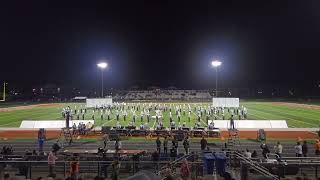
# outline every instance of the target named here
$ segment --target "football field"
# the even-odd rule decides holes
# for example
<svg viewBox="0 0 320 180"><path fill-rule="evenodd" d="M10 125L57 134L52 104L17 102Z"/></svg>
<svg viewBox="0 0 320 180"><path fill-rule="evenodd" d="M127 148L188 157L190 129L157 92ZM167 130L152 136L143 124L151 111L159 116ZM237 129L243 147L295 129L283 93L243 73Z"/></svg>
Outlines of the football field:
<svg viewBox="0 0 320 180"><path fill-rule="evenodd" d="M320 106L315 105L311 105L291 103L269 102L246 101L242 101L240 106L247 107L248 115L247 119L252 120L286 120L289 127L301 128L312 127L320 127ZM0 127L19 127L22 120L62 120L62 109L70 105L71 109L77 109L84 108L85 104L83 103L54 103L50 104L36 104L24 106L15 106L5 107L3 104L0 109ZM181 116L180 125L185 121L188 126L194 126L195 122L197 122L197 108L208 108L209 103L153 103L154 105L172 107L172 117L177 126L179 124L178 119L175 113L175 107L179 106L187 108L188 104L192 107L191 118L190 123L188 120L188 109L185 114L181 111ZM110 120L107 120L105 112L103 115L103 119L101 119L101 111L99 110L88 109L85 115L86 120L92 119L94 113L95 123L96 126L116 126L116 110L112 110L112 114L110 114ZM120 110L120 122L122 126L127 126L129 122L133 119L133 113L131 109L127 104L125 107L127 114L126 122L124 121L122 112ZM138 127L142 123L146 123L146 115L141 123L140 117L141 109L135 112L136 116L136 121L135 125ZM162 112L163 118L163 123L165 127L169 127L169 110ZM201 122L204 127L206 124L206 113L201 118ZM151 120L149 126L151 127L155 126L154 120ZM155 116L155 110L150 111L150 116ZM230 115L226 109L226 119L229 119ZM141 106L145 105L149 105L149 103L140 103ZM72 119L76 119L76 115L74 115ZM218 119L222 119L220 114ZM235 115L235 120L239 117ZM80 115L80 119L82 119L82 115ZM128 104L131 106L134 104Z"/></svg>

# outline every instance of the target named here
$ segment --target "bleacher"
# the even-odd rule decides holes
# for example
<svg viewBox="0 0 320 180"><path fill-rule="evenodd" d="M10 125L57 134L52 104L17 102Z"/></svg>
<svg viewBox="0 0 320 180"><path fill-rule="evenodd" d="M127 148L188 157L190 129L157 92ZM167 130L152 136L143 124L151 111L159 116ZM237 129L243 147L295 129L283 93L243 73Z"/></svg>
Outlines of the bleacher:
<svg viewBox="0 0 320 180"><path fill-rule="evenodd" d="M163 90L157 89L159 90L137 90L123 91L114 93L113 98L114 100L119 101L130 101L135 100L135 101L139 100L160 101L170 100L179 101L189 100L194 101L210 101L213 96L210 94L209 90Z"/></svg>
<svg viewBox="0 0 320 180"><path fill-rule="evenodd" d="M127 177L142 169L154 172L166 166L168 158L160 158L159 164L156 170L152 157L152 153L156 150L154 141L122 141L122 149L138 150L142 149L147 152L139 157L139 164L137 167L133 167L132 161L128 155L121 158L122 167L120 171L123 178ZM71 147L66 147L66 149L73 148L77 148L83 150L83 156L80 160L79 170L83 177L93 178L99 171L99 163L100 159L99 156L86 153L96 149L101 146L102 142L96 141L91 141L85 142L75 141ZM17 161L25 160L24 155L27 148L31 153L32 149L37 149L37 142L29 140L30 141L2 141L1 146L9 145L13 147L14 155L8 162L11 168L7 167L7 171L14 171L15 167L19 167L9 162L9 161L13 162L13 160ZM28 158L28 159L32 165L32 179L34 179L40 175L47 173L47 169L46 156L40 156L33 158ZM56 170L60 177L64 177L64 171L69 171L68 159L68 155L65 154L63 148L60 152ZM240 153L246 149L251 151L256 150L258 154L258 159L263 159L259 142L249 141L244 141L236 148ZM282 156L290 162L294 161L295 152L293 148L295 144L291 142L284 142L282 143L284 150ZM214 143L209 143L208 146L210 152L220 152L224 147L224 142L216 142ZM190 142L190 151L200 155L200 157L202 153L199 142ZM45 144L44 149L45 152L49 152L52 146L55 141L50 141ZM177 157L182 157L184 152L182 142L179 142L179 146L178 151L180 155ZM312 144L309 144L309 150L308 157L315 157ZM114 141L109 141L107 144L107 148L114 149ZM267 144L269 147L272 153L275 142ZM315 173L309 169L303 171L307 173ZM271 166L265 162L261 162L266 166ZM109 168L108 173L111 174L111 169ZM169 148L171 147L171 143L169 140ZM203 166L203 162L198 165ZM304 159L303 161L300 162L306 162ZM162 147L160 151L163 151ZM313 161L315 164L317 161Z"/></svg>

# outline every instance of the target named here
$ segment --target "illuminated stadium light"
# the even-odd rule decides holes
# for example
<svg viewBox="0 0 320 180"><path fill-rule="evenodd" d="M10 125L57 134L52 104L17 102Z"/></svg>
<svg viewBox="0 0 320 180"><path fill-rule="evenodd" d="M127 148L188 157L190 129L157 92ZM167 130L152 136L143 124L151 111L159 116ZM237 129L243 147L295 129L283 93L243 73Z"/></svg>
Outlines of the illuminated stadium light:
<svg viewBox="0 0 320 180"><path fill-rule="evenodd" d="M102 70L101 73L101 98L105 97L104 96L103 89L104 89L103 86L103 71L106 67L107 69L108 64L105 62L101 62L97 64L98 68L100 68Z"/></svg>
<svg viewBox="0 0 320 180"><path fill-rule="evenodd" d="M103 62L99 63L98 62L97 66L102 69L104 69L109 65L107 63Z"/></svg>
<svg viewBox="0 0 320 180"><path fill-rule="evenodd" d="M215 81L216 85L216 91L215 96L218 97L218 67L221 66L222 62L218 60L213 60L211 63L211 65L215 68L216 74L216 78L215 76L216 83Z"/></svg>
<svg viewBox="0 0 320 180"><path fill-rule="evenodd" d="M213 67L217 67L221 66L222 62L217 60L215 60L211 62L211 64Z"/></svg>

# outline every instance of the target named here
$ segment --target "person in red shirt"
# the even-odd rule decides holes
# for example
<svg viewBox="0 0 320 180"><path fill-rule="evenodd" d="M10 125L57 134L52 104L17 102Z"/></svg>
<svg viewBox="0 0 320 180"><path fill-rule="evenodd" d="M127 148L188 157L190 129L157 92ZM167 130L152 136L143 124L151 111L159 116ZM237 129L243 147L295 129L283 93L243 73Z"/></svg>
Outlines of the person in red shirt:
<svg viewBox="0 0 320 180"><path fill-rule="evenodd" d="M182 178L184 180L189 179L190 173L190 169L188 163L189 162L185 159L183 159L182 164L180 168L181 179Z"/></svg>
<svg viewBox="0 0 320 180"><path fill-rule="evenodd" d="M50 177L55 177L54 169L55 167L55 161L58 159L52 151L51 151L48 156L48 160L49 174Z"/></svg>
<svg viewBox="0 0 320 180"><path fill-rule="evenodd" d="M316 140L315 147L315 153L316 155L320 155L320 141L318 140Z"/></svg>

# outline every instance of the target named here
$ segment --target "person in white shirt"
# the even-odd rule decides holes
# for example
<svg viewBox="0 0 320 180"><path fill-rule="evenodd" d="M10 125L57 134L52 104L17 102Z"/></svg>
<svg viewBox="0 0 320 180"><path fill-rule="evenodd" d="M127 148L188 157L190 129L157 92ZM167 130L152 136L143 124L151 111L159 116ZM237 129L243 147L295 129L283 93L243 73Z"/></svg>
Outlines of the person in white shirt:
<svg viewBox="0 0 320 180"><path fill-rule="evenodd" d="M246 149L246 152L244 153L245 157L250 158L251 158L252 153L248 150L250 149Z"/></svg>
<svg viewBox="0 0 320 180"><path fill-rule="evenodd" d="M275 154L277 154L280 158L283 150L283 146L279 143L281 142L277 142L277 143L274 147Z"/></svg>
<svg viewBox="0 0 320 180"><path fill-rule="evenodd" d="M299 141L298 143L297 141L297 145L293 148L295 149L296 157L302 157L302 146Z"/></svg>

